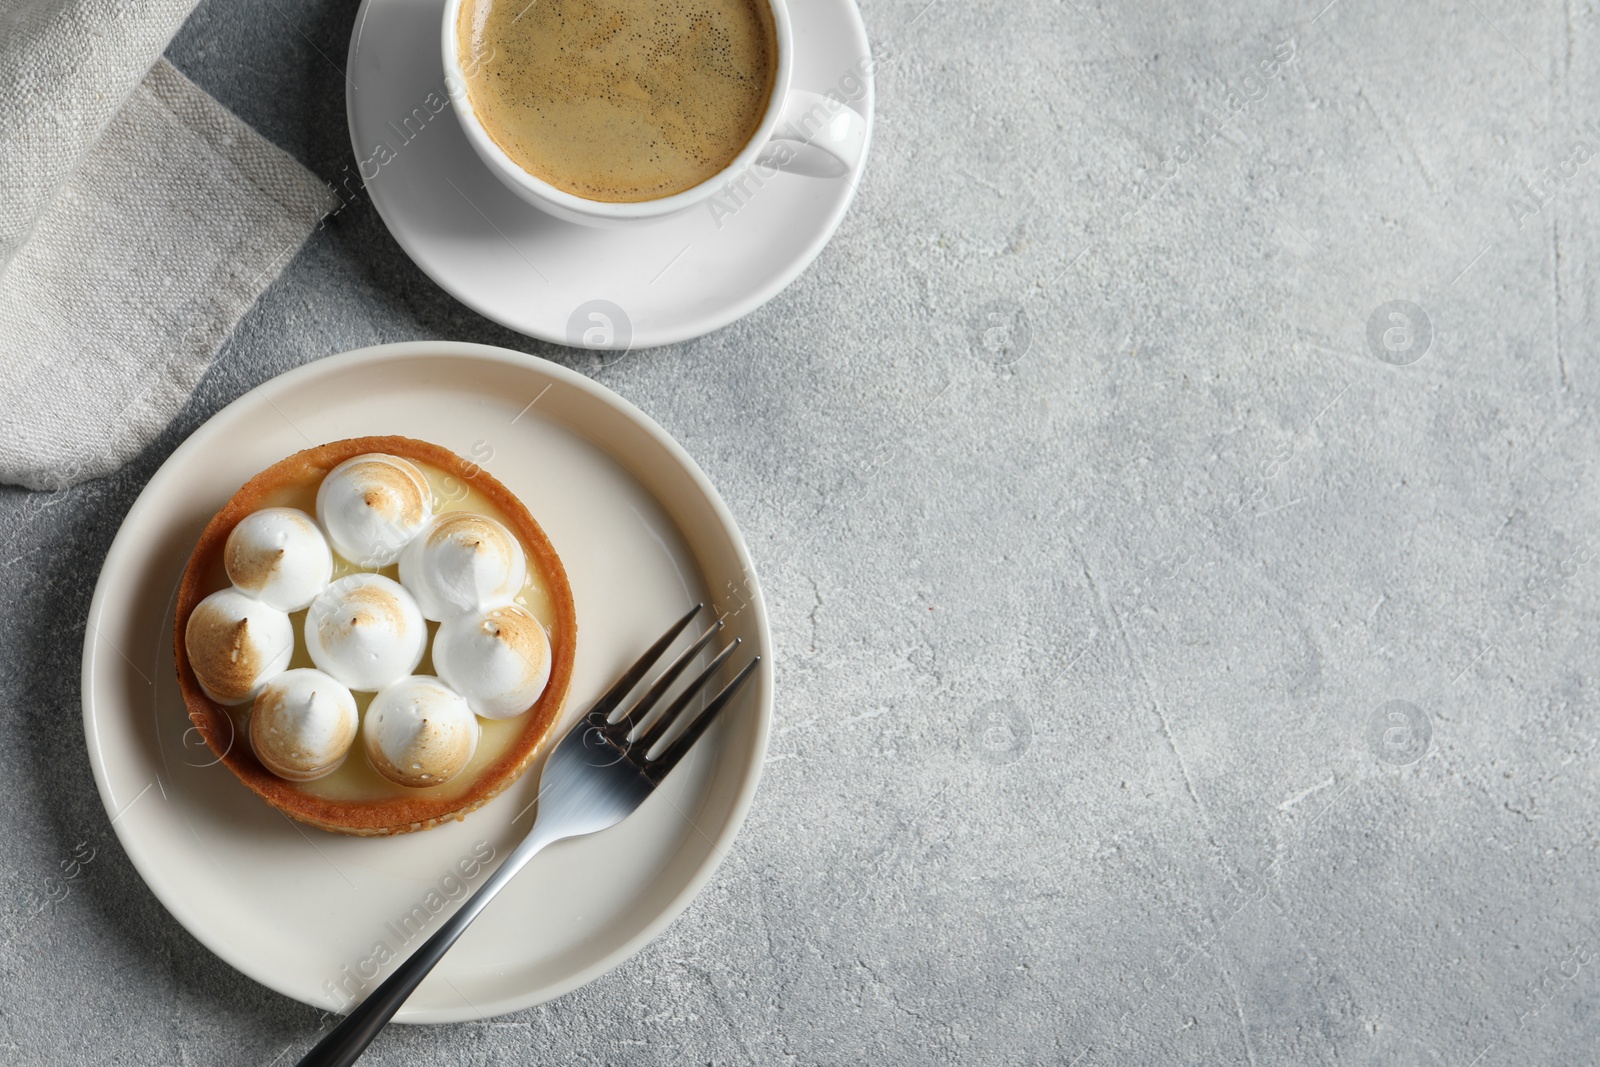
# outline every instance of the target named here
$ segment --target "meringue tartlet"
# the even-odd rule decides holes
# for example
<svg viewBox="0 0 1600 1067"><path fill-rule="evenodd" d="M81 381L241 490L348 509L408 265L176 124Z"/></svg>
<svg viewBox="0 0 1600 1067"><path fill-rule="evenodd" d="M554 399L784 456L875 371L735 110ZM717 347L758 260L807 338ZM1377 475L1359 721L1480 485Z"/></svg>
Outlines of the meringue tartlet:
<svg viewBox="0 0 1600 1067"><path fill-rule="evenodd" d="M292 455L250 479L221 509L203 531L178 588L175 633L177 673L190 718L223 764L269 804L297 820L335 832L377 836L420 830L463 816L499 794L533 762L558 721L571 681L577 620L566 572L546 534L518 499L482 468L434 444L397 436L361 438L327 444Z"/></svg>

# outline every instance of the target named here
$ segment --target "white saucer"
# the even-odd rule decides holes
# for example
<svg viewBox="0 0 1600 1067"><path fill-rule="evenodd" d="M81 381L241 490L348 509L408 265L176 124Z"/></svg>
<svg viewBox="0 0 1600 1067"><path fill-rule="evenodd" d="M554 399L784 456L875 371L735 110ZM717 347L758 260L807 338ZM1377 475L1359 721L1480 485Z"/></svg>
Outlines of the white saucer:
<svg viewBox="0 0 1600 1067"><path fill-rule="evenodd" d="M420 268L464 304L511 329L555 343L626 350L672 343L703 335L748 314L778 293L808 266L832 236L852 199L867 152L854 172L834 178L780 173L729 215L714 215L708 207L638 228L596 229L556 221L518 199L488 171L468 145L444 93L439 34L445 0L365 0L356 19L347 66L347 115L357 163L347 174L357 190L356 169L361 166L368 193L395 239ZM854 104L872 126L873 86L856 68L870 54L865 28L853 0L808 0L790 6L796 48L792 87L823 93L859 78L865 89Z"/></svg>
<svg viewBox="0 0 1600 1067"><path fill-rule="evenodd" d="M530 824L523 811L537 795L540 766L532 768L500 797L460 822L419 833L370 840L326 833L292 823L246 789L191 729L174 670L172 603L180 576L204 523L256 471L307 446L354 436L398 433L433 441L481 464L523 500L560 552L574 591L580 633L567 720L571 722L688 605L702 599L726 617L727 631L772 663L766 613L741 537L723 503L693 460L654 422L601 385L546 361L488 346L419 342L376 347L322 359L263 384L220 411L173 453L132 506L109 551L89 610L83 660L84 725L93 772L113 826L137 870L172 914L200 941L248 977L308 1004L338 1010L377 984L400 955L414 949L485 871L462 881L458 864L508 853ZM639 811L611 830L547 848L502 892L411 998L397 1018L411 1023L474 1020L535 1005L594 979L640 949L686 907L726 854L751 803L764 756L772 709L772 670L763 667L759 680Z"/></svg>

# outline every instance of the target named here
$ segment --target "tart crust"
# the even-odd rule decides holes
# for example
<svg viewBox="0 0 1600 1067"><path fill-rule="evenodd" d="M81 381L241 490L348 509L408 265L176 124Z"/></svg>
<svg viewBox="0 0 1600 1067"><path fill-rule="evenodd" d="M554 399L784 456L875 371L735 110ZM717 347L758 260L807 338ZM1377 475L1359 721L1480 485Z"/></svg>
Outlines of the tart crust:
<svg viewBox="0 0 1600 1067"><path fill-rule="evenodd" d="M249 788L290 818L333 832L365 836L381 836L429 829L447 820L459 820L498 795L528 768L558 721L570 687L577 634L575 606L566 572L547 535L515 496L487 472L438 445L400 436L372 436L333 442L301 451L263 470L238 490L206 526L186 567L177 595L174 646L178 680L191 720L214 753ZM227 538L239 520L266 505L262 502L286 487L313 486L346 458L379 451L423 463L463 480L488 498L527 548L529 566L538 570L547 588L554 617L551 638L551 671L544 693L524 715L523 728L500 758L483 768L467 792L452 798L399 796L367 801L336 800L313 796L271 773L259 762L227 709L204 695L189 661L184 636L190 613L211 590L206 579L220 567ZM361 758L359 743L351 758Z"/></svg>

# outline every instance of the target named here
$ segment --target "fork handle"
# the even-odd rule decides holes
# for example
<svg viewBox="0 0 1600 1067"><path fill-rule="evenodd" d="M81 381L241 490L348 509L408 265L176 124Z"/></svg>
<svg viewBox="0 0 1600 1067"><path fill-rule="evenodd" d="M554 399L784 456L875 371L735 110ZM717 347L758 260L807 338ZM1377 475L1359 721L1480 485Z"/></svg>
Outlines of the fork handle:
<svg viewBox="0 0 1600 1067"><path fill-rule="evenodd" d="M298 1062L298 1067L347 1067L355 1062L428 974L490 901L530 858L557 837L544 837L537 826L476 892L464 902L442 927L399 965L391 975L372 992Z"/></svg>

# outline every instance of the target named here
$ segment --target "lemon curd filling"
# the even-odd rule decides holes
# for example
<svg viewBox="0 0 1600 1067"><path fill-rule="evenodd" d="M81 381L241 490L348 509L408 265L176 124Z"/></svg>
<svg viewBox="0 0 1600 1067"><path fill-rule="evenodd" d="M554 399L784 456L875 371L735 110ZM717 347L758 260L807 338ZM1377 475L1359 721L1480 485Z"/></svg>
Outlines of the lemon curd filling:
<svg viewBox="0 0 1600 1067"><path fill-rule="evenodd" d="M371 801L402 797L457 798L469 792L484 770L505 755L525 728L524 714L505 719L477 718L480 734L475 752L461 772L442 784L418 788L402 786L382 776L371 766L359 737L338 769L318 779L290 784L305 794L334 801ZM467 480L417 460L407 458L427 478L435 514L472 511L498 520L516 535L514 522ZM538 567L530 565L522 588L512 599L538 620L554 640L556 616L548 587ZM282 488L263 497L262 507L290 507L315 516L318 482ZM289 613L294 632L294 648L289 668L314 667L304 638L305 609ZM249 703L227 708L233 728L232 744L249 746ZM427 649L414 674L435 675L431 648L440 623L429 621ZM334 552L332 580L354 573L371 573ZM220 561L207 577L206 592L227 588L230 583ZM364 717L375 693L354 693L359 714ZM390 563L375 572L399 581L399 563ZM517 537L518 544L531 561L530 547Z"/></svg>

